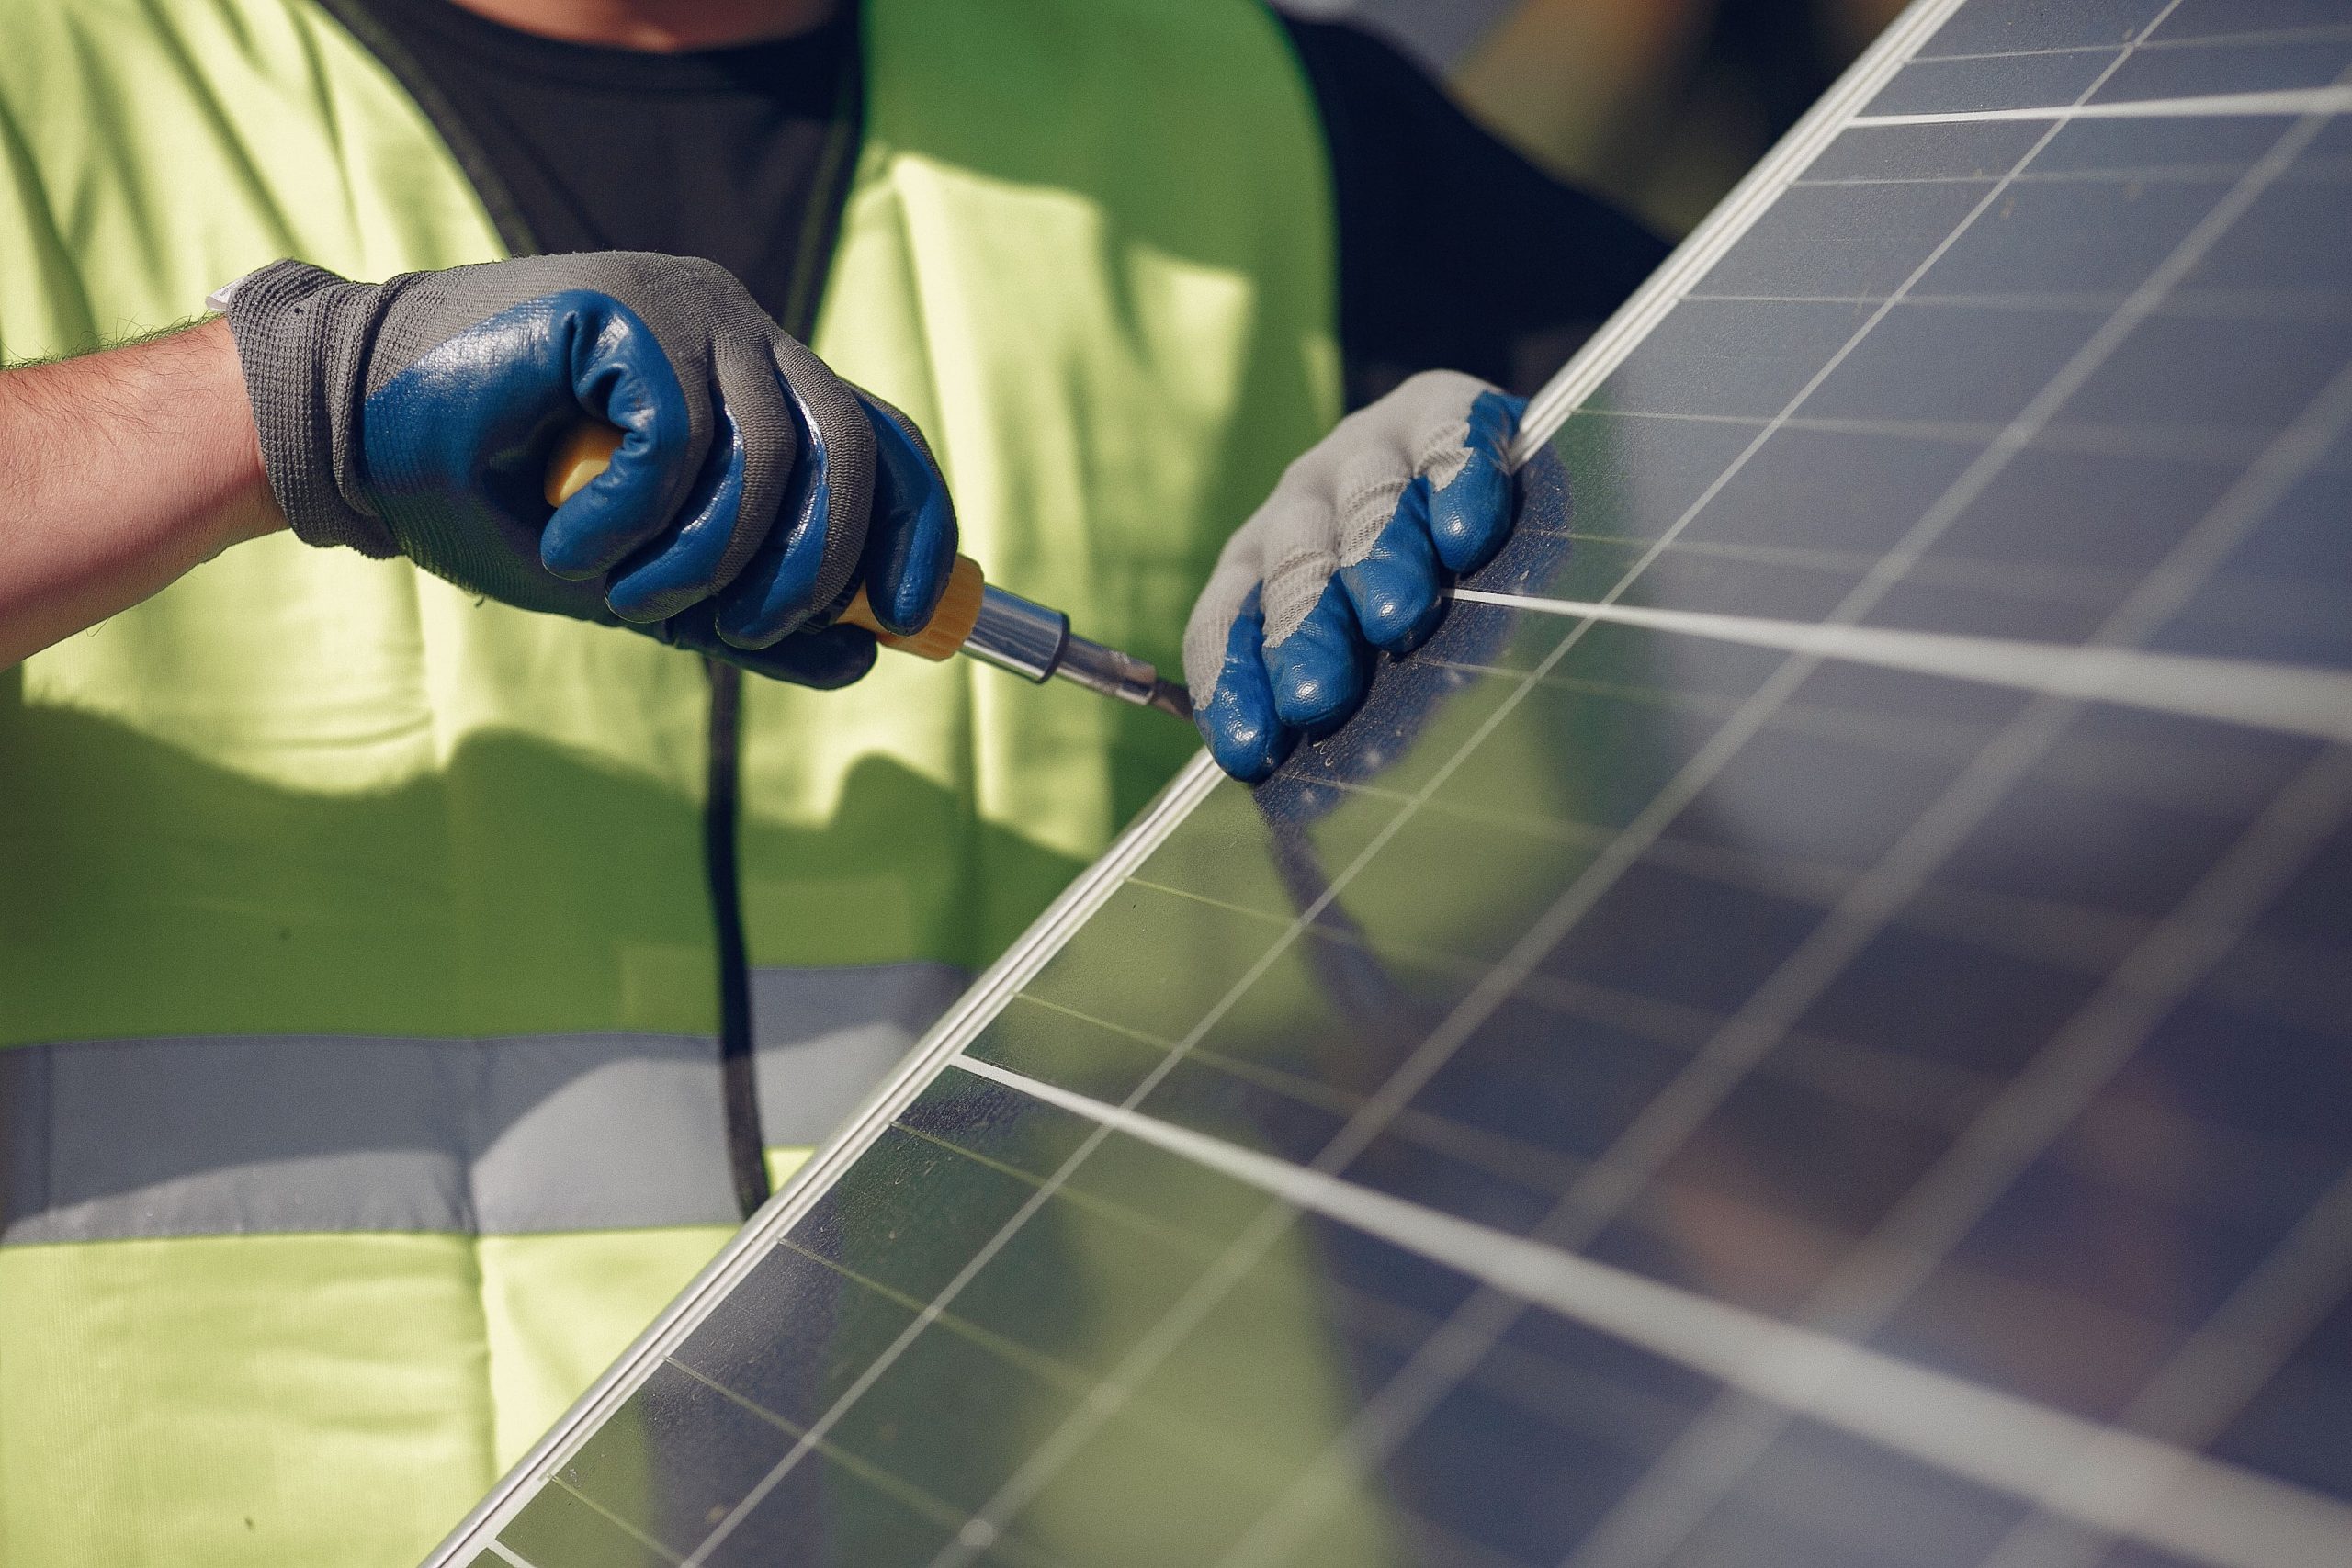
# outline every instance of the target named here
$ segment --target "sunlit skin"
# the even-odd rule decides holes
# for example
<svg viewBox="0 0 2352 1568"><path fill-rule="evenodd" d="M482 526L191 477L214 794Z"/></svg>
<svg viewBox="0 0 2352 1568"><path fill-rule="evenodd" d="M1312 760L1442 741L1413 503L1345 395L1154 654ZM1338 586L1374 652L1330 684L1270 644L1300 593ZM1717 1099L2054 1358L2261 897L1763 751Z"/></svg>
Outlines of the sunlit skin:
<svg viewBox="0 0 2352 1568"><path fill-rule="evenodd" d="M83 357L0 373L0 670L155 593L185 572L232 546L286 525L268 491L233 344L224 321L213 321L186 331Z"/></svg>
<svg viewBox="0 0 2352 1568"><path fill-rule="evenodd" d="M158 338L68 360L0 371L0 671L146 598L222 550L287 525L268 491L235 351L225 322L217 319ZM659 53L787 39L823 24L842 0L458 0L469 9L513 28L568 41Z"/></svg>

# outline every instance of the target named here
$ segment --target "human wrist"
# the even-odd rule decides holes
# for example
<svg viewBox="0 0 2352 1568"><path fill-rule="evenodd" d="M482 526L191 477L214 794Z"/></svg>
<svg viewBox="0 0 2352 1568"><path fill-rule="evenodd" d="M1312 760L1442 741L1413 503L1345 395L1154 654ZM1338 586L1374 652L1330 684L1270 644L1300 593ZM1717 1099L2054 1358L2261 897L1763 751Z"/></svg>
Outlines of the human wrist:
<svg viewBox="0 0 2352 1568"><path fill-rule="evenodd" d="M233 545L286 528L288 521L271 493L237 350L225 319L211 320L175 336L188 351L192 401L206 412L209 431L189 454L198 493L213 496L215 502L191 518L190 536L207 559Z"/></svg>
<svg viewBox="0 0 2352 1568"><path fill-rule="evenodd" d="M354 421L365 372L365 346L374 340L383 306L398 285L360 285L310 264L284 259L257 269L214 294L239 369L247 418L254 434L269 494L297 536L317 547L348 547L373 558L387 558L401 552L389 527L355 493L358 433Z"/></svg>

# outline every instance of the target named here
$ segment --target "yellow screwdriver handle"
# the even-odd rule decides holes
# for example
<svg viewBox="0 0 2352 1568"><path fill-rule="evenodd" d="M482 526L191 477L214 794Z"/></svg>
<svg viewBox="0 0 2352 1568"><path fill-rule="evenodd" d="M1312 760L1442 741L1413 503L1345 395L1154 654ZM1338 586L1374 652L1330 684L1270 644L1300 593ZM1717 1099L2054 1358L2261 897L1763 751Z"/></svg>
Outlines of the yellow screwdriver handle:
<svg viewBox="0 0 2352 1568"><path fill-rule="evenodd" d="M981 609L984 575L977 561L958 554L944 592L931 619L917 632L907 637L887 631L874 616L863 585L837 619L873 632L884 646L939 662L956 655L970 634ZM550 506L560 505L605 469L624 434L614 425L593 420L581 423L557 446L547 470L544 492Z"/></svg>

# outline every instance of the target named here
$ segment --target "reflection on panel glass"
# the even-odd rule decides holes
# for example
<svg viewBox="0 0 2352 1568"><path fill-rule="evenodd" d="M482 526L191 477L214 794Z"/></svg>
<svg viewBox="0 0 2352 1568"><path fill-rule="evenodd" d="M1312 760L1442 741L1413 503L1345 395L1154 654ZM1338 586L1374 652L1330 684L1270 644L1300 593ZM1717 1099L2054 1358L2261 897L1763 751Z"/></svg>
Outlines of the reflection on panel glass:
<svg viewBox="0 0 2352 1568"><path fill-rule="evenodd" d="M2266 6L2222 29L2214 6L1983 4L1957 12L1816 156L1572 412L1524 471L1519 534L1422 651L1384 669L1363 715L1256 791L1209 789L732 1286L688 1314L605 1420L561 1448L495 1521L503 1561L537 1568L605 1563L1463 1565L2257 1564L2352 1562L2352 137L2329 115L2193 113L1968 121L1904 117L2308 85L2352 61L2341 7ZM2097 700L2073 675L2087 645L2135 677ZM1837 648L1793 647L1776 630L1857 626Z"/></svg>

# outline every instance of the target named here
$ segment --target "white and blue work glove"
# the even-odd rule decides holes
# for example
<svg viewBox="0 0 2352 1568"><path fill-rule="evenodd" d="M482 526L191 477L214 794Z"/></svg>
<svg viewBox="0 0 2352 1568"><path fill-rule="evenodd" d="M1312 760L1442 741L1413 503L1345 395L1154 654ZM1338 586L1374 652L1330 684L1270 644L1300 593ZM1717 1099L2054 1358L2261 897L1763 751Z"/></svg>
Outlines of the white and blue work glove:
<svg viewBox="0 0 2352 1568"><path fill-rule="evenodd" d="M1493 558L1510 528L1512 484L1507 452L1525 403L1467 374L1427 371L1349 418L1290 466L1270 498L1228 542L1187 624L1182 656L1197 723L1220 767L1248 783L1271 775L1300 737L1326 734L1351 715L1364 694L1374 649L1403 655L1427 637L1441 618L1446 584Z"/></svg>
<svg viewBox="0 0 2352 1568"><path fill-rule="evenodd" d="M400 555L468 590L520 607L624 626L776 678L830 687L858 679L876 657L872 634L830 621L859 584L882 625L911 633L931 617L956 558L956 529L946 489L918 432L898 411L848 385L778 327L725 269L707 262L637 252L531 257L356 284L301 262L277 262L234 285L227 305L272 491L300 538L381 557ZM584 420L605 421L623 433L606 469L558 507L545 499L546 470L556 446Z"/></svg>

